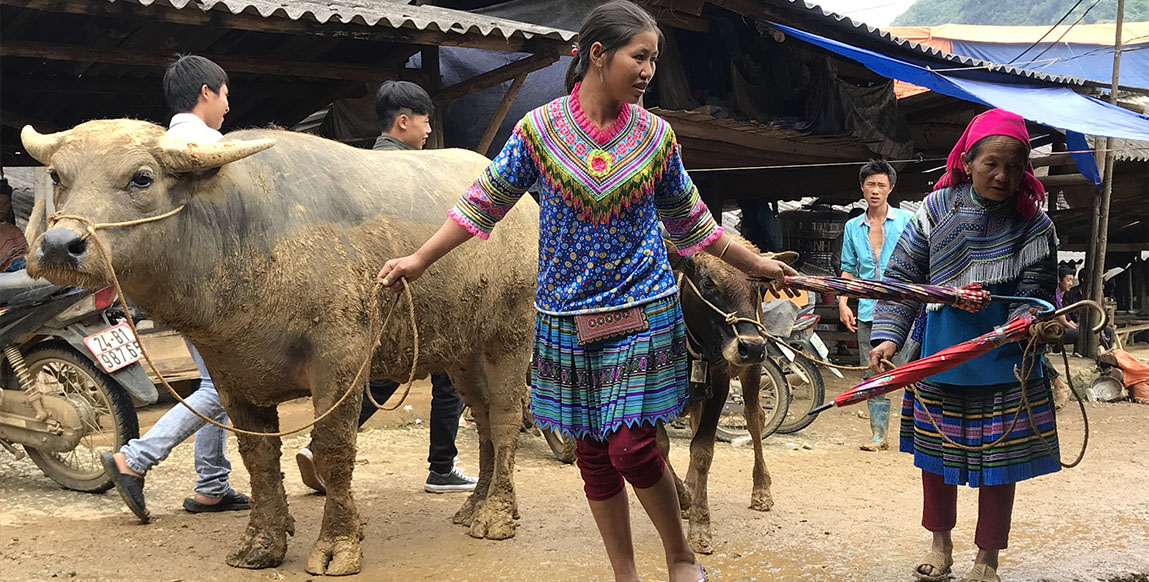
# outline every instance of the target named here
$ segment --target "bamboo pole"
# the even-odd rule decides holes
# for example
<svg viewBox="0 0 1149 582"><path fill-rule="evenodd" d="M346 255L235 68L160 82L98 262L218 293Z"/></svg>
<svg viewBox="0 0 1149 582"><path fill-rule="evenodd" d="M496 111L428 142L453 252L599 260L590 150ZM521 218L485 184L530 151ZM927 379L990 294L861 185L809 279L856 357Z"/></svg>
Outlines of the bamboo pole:
<svg viewBox="0 0 1149 582"><path fill-rule="evenodd" d="M1103 182L1100 193L1095 202L1096 227L1092 232L1093 245L1089 290L1092 299L1104 305L1104 283L1102 277L1105 270L1105 260L1107 245L1109 216L1112 193L1115 156L1111 151L1104 154ZM1122 51L1122 36L1124 0L1118 0L1110 102L1116 105L1119 81L1120 62ZM1079 351L1088 357L1096 357L1098 353L1099 339L1092 333L1080 333ZM1082 329L1088 329L1094 316L1091 311L1083 320Z"/></svg>

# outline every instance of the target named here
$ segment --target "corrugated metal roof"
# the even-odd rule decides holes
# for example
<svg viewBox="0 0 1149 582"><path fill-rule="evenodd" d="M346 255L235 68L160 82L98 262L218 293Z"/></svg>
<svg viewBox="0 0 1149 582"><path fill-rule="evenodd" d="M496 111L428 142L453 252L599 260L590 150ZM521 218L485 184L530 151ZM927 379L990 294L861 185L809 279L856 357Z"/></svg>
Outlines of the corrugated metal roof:
<svg viewBox="0 0 1149 582"><path fill-rule="evenodd" d="M817 18L834 27L855 34L863 34L883 43L896 46L942 63L952 63L948 69L981 69L1008 74L1024 78L1053 83L1079 86L1100 84L1083 79L1051 74L983 61L944 52L928 46L896 37L888 32L839 14L825 10L819 6L810 4L802 0L759 0L782 9L789 8L801 15ZM934 67L935 71L942 69Z"/></svg>
<svg viewBox="0 0 1149 582"><path fill-rule="evenodd" d="M414 6L399 0L160 0L118 0L146 6L155 5L204 11L216 10L239 14L257 15L266 18L286 18L292 20L308 20L323 24L333 23L366 25L463 35L478 34L484 37L494 37L506 40L519 39L527 40L539 38L562 42L571 42L577 36L576 32L428 5Z"/></svg>

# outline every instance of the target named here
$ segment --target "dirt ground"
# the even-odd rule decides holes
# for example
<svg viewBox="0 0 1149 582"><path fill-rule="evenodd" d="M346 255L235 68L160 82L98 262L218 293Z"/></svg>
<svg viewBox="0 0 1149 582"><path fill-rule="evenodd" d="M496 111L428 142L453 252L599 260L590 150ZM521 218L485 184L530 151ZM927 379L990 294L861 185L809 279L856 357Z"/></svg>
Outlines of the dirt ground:
<svg viewBox="0 0 1149 582"><path fill-rule="evenodd" d="M868 436L868 424L854 407L831 410L798 435L774 435L765 443L776 506L767 514L749 510L752 449L718 443L710 481L715 553L701 558L714 582L833 580L877 582L911 580L910 567L927 552L928 536L920 526L920 478L908 455L893 452L865 453L857 448ZM354 484L356 499L365 521L363 580L556 581L612 580L606 558L583 497L576 467L556 462L542 438L523 434L515 478L522 516L515 539L498 542L473 539L449 521L464 496L424 494L429 386L419 385L403 411L378 413L360 437ZM223 560L246 524L246 512L199 515L186 514L180 505L195 480L190 439L148 475L146 494L154 518L151 525L139 526L114 491L99 496L61 490L28 460L18 461L0 451L0 580L154 580L167 582L209 580L310 580L303 568L310 545L317 536L324 497L309 493L298 477L293 454L308 438L299 434L285 439L284 474L296 528L284 565L274 570L247 571L228 568ZM1026 482L1018 488L1010 548L1003 552L1001 572L1007 582L1149 581L1149 405L1087 404L1090 432L1088 455L1079 467ZM667 579L656 534L632 495L631 508L640 573L647 582ZM972 563L977 494L965 487L959 495L959 522L955 535L955 571L960 577ZM1080 411L1068 407L1058 417L1063 450L1075 455L1083 434ZM477 438L473 428L459 431L460 464L472 474L477 468ZM299 401L282 405L283 427L303 424L311 415L309 402ZM232 438L229 444L235 486L242 491L251 490ZM687 442L681 434L673 440L672 461L683 473L688 463ZM142 425L150 425L163 410L141 410ZM851 383L833 380L827 393L837 394Z"/></svg>

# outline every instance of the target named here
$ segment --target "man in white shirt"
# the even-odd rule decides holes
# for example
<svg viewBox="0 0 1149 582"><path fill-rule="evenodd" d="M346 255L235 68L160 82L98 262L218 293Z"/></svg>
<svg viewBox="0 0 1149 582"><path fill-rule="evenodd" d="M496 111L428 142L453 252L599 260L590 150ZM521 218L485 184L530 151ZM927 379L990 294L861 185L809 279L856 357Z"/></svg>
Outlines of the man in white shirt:
<svg viewBox="0 0 1149 582"><path fill-rule="evenodd" d="M247 496L232 489L228 482L231 466L226 454L226 432L201 420L180 404L172 408L141 438L131 440L115 453L103 453L103 461L125 503L144 524L150 520L143 495L144 477L148 470L168 456L173 448L195 433L195 466L198 476L194 489L195 495L184 500L184 509L194 513L249 509L250 502ZM163 81L166 100L175 114L170 122L168 134L191 142L212 142L223 138L219 130L229 109L227 75L218 65L203 57L188 55L181 57L167 68ZM212 380L197 350L188 341L187 345L200 373L200 387L185 400L196 410L218 422L227 424L228 418Z"/></svg>

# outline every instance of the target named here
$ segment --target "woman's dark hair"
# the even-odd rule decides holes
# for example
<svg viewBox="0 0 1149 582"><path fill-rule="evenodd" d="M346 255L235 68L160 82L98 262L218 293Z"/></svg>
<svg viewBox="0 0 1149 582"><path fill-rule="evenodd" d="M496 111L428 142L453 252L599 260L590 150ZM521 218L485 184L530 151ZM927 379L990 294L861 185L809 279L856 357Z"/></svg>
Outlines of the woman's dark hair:
<svg viewBox="0 0 1149 582"><path fill-rule="evenodd" d="M567 93L573 91L574 85L583 79L590 66L590 48L595 43L601 43L608 60L620 48L625 46L637 35L650 29L657 33L660 48L663 41L663 36L654 17L644 9L629 0L613 0L595 8L588 13L581 24L576 54L568 66L565 82Z"/></svg>
<svg viewBox="0 0 1149 582"><path fill-rule="evenodd" d="M228 74L214 62L204 57L196 55L182 55L169 65L164 74L163 83L165 98L173 113L185 113L195 108L202 87L206 85L210 91L218 94L223 86L228 83Z"/></svg>
<svg viewBox="0 0 1149 582"><path fill-rule="evenodd" d="M386 81L380 85L376 95L375 105L382 131L386 133L391 131L397 118L405 111L409 111L412 115L432 115L434 108L433 100L425 90L417 84L406 81Z"/></svg>

